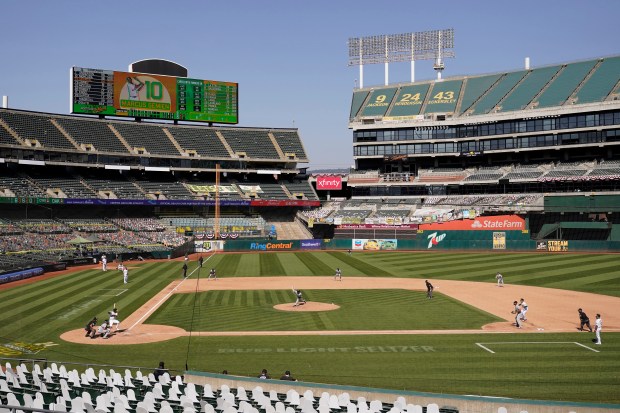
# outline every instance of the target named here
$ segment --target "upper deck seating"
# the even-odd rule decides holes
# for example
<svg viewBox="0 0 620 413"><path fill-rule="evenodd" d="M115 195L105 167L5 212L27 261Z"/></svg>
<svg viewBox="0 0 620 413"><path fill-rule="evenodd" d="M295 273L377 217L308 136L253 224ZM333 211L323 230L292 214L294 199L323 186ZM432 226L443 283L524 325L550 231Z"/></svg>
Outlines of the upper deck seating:
<svg viewBox="0 0 620 413"><path fill-rule="evenodd" d="M611 93L614 87L620 79L620 56L604 59L591 76L583 85L577 93L575 97L578 104L602 101Z"/></svg>
<svg viewBox="0 0 620 413"><path fill-rule="evenodd" d="M180 182L162 182L150 180L151 181L135 181L147 194L153 194L158 200L160 195L164 195L166 199L193 199L194 195Z"/></svg>
<svg viewBox="0 0 620 413"><path fill-rule="evenodd" d="M293 195L297 193L302 193L307 199L312 200L318 200L318 196L310 184L306 181L307 182L293 183L284 183L289 192Z"/></svg>
<svg viewBox="0 0 620 413"><path fill-rule="evenodd" d="M111 192L119 199L145 199L146 195L139 190L132 182L124 180L98 179L86 179L87 184L91 186L96 191L107 192L107 193Z"/></svg>
<svg viewBox="0 0 620 413"><path fill-rule="evenodd" d="M132 148L144 148L150 154L172 156L179 156L181 155L160 126L129 123L114 122L112 125L121 135Z"/></svg>
<svg viewBox="0 0 620 413"><path fill-rule="evenodd" d="M526 75L527 71L518 71L505 74L493 87L486 95L479 100L470 108L471 114L476 115L487 113L493 109L506 94Z"/></svg>
<svg viewBox="0 0 620 413"><path fill-rule="evenodd" d="M461 113L465 113L476 100L477 100L499 79L500 75L491 75L468 78L461 103Z"/></svg>
<svg viewBox="0 0 620 413"><path fill-rule="evenodd" d="M34 185L31 182L24 178L18 177L3 177L0 180L0 189L7 188L11 190L17 197L46 197L45 191Z"/></svg>
<svg viewBox="0 0 620 413"><path fill-rule="evenodd" d="M501 104L501 111L505 112L524 109L532 100L540 92L556 73L560 70L560 66L552 66L550 67L544 67L537 69L531 70L528 75L506 98Z"/></svg>
<svg viewBox="0 0 620 413"><path fill-rule="evenodd" d="M597 61L585 61L566 65L563 70L549 86L538 98L535 107L540 108L563 105L594 66Z"/></svg>
<svg viewBox="0 0 620 413"><path fill-rule="evenodd" d="M20 143L4 128L1 124L0 127L0 144L13 145L20 145Z"/></svg>
<svg viewBox="0 0 620 413"><path fill-rule="evenodd" d="M38 185L44 188L52 190L59 189L69 198L96 198L98 195L85 186L77 179L61 178L35 178Z"/></svg>
<svg viewBox="0 0 620 413"><path fill-rule="evenodd" d="M203 127L167 127L168 131L172 134L180 146L185 150L195 150L198 155L206 157L230 158L230 154L218 137L214 129Z"/></svg>
<svg viewBox="0 0 620 413"><path fill-rule="evenodd" d="M48 148L67 149L75 151L75 147L60 131L51 121L52 117L42 114L26 113L0 110L0 118L6 122L9 127L13 130L23 139L29 139L36 140L44 147Z"/></svg>
<svg viewBox="0 0 620 413"><path fill-rule="evenodd" d="M301 140L297 131L273 130L272 134L284 154L289 153L294 153L298 159L308 159Z"/></svg>
<svg viewBox="0 0 620 413"><path fill-rule="evenodd" d="M108 122L87 119L83 118L73 118L57 117L56 120L65 130L78 144L91 145L98 151L102 152L121 153L127 154L128 150L108 126Z"/></svg>
<svg viewBox="0 0 620 413"><path fill-rule="evenodd" d="M244 152L249 158L268 159L279 159L280 157L268 135L268 131L264 130L257 130L227 129L222 128L221 133L225 138L229 145L235 153Z"/></svg>

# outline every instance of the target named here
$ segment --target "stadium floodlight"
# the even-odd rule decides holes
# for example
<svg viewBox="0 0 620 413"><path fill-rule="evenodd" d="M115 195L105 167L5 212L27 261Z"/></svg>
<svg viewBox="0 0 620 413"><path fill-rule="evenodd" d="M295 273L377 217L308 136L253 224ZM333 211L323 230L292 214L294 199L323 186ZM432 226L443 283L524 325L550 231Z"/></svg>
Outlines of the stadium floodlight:
<svg viewBox="0 0 620 413"><path fill-rule="evenodd" d="M411 81L415 82L415 60L435 60L434 68L438 73L438 79L441 79L441 72L444 68L443 58L454 58L454 29L445 29L422 32L371 36L356 38L349 38L348 44L349 54L349 66L360 65L360 88L363 88L363 64L370 64L385 63L385 84L388 85L388 63L411 61Z"/></svg>

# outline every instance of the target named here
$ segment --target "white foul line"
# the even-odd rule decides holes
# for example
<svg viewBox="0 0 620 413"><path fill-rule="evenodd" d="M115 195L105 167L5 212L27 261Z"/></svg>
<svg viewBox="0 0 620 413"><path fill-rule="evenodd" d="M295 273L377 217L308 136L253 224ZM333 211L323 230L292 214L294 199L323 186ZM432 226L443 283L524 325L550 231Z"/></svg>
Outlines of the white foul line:
<svg viewBox="0 0 620 413"><path fill-rule="evenodd" d="M487 351L493 354L495 354L495 352L486 347L480 343L474 343L477 345Z"/></svg>
<svg viewBox="0 0 620 413"><path fill-rule="evenodd" d="M599 351L594 349L580 343L576 342L500 342L480 343L475 342L475 344L485 350L495 355L495 352L491 350L487 347L482 344L491 344L495 345L502 344L575 344L597 353L601 351Z"/></svg>
<svg viewBox="0 0 620 413"><path fill-rule="evenodd" d="M598 354L599 351L582 344L577 342L575 342L573 343L579 346L583 347L594 352L597 352Z"/></svg>
<svg viewBox="0 0 620 413"><path fill-rule="evenodd" d="M182 283L197 270L201 267L197 266L189 275L189 276L185 278L174 288L161 299L152 307L130 327L126 330L128 331L137 325L146 317L156 309L158 308L160 304L166 300L171 294L175 292ZM211 254L205 261L206 263L209 259L216 254Z"/></svg>

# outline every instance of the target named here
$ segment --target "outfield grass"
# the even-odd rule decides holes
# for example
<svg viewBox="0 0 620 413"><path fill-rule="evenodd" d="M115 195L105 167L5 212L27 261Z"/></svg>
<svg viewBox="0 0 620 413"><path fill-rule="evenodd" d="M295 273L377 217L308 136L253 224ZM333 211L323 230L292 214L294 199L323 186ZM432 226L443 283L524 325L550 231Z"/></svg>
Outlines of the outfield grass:
<svg viewBox="0 0 620 413"><path fill-rule="evenodd" d="M475 342L518 341L578 342L592 348L589 333L544 334L416 335L237 337L184 337L166 342L121 347L84 345L62 342L58 337L64 331L81 327L94 315L103 318L115 302L119 308L121 319L138 308L173 279L180 279L182 262L139 263L130 272L130 284L123 286L121 272L86 270L0 291L0 356L45 357L52 360L154 366L162 359L170 369L183 370L187 361L190 369L217 372L226 369L234 374L255 376L264 367L276 375L287 368L304 380L385 388L540 399L620 403L620 333L603 333L604 343L599 354L573 344L515 344L491 345L492 354L477 346ZM290 275L332 275L335 268L340 266L345 276L409 277L494 282L494 274L500 270L508 284L534 285L620 296L620 268L617 255L566 254L412 253L377 253L300 252L296 253L217 255L205 262L204 276L212 265L217 268L219 277ZM35 354L16 354L10 346L47 342L55 345ZM225 308L211 313L207 307L199 306L202 318L230 317ZM217 296L185 294L185 300L209 300ZM308 314L295 313L294 323L305 323ZM392 318L409 317L409 312L399 311ZM307 294L330 293L316 290Z"/></svg>
<svg viewBox="0 0 620 413"><path fill-rule="evenodd" d="M290 290L220 291L211 291L194 294L177 294L170 298L146 322L150 324L174 325L189 331L272 331L371 330L407 330L474 329L501 319L441 294L436 294L433 300L426 299L426 292L403 290L384 289L380 290L304 290L305 300L327 303L336 303L341 307L333 311L311 312L287 312L274 309L274 305L289 303L295 298Z"/></svg>

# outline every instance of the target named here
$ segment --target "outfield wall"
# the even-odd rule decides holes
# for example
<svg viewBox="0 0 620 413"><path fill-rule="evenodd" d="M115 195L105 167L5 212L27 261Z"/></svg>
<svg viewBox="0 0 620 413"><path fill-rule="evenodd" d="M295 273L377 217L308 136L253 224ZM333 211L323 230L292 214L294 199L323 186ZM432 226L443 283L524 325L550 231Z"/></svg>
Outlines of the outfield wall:
<svg viewBox="0 0 620 413"><path fill-rule="evenodd" d="M540 241L532 240L527 230L515 231L497 231L475 230L454 231L418 230L414 239L369 239L361 238L347 239L313 240L229 240L224 242L224 251L253 252L319 250L319 249L365 251L388 250L437 250L505 251L589 252L620 252L620 241L603 241L549 240Z"/></svg>

